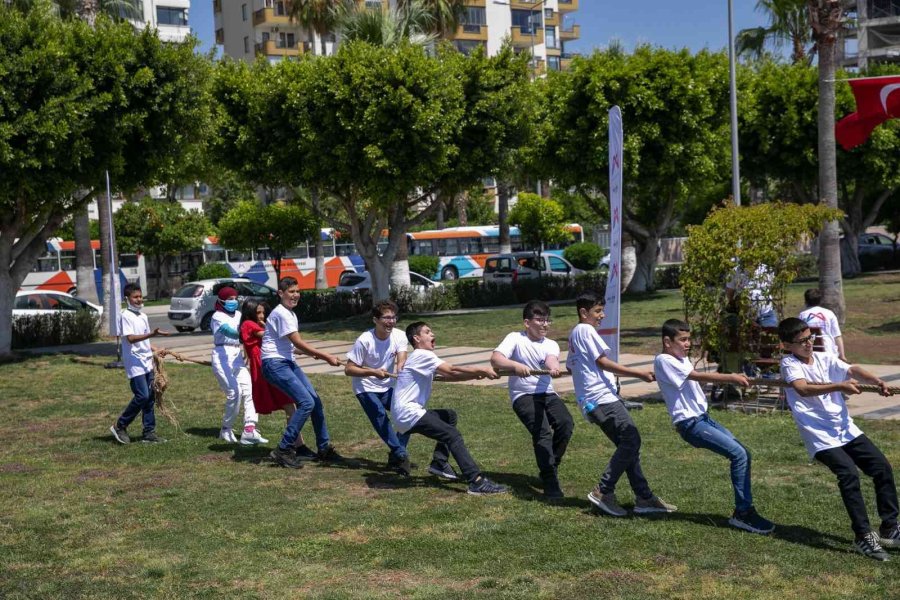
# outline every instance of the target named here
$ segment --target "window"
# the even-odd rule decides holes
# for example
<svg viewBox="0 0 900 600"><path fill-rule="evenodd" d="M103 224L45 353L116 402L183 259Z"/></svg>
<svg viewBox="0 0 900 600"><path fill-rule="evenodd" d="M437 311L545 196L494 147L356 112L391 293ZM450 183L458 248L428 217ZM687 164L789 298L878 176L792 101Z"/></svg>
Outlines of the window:
<svg viewBox="0 0 900 600"><path fill-rule="evenodd" d="M477 48L483 45L483 43L479 41L471 40L456 40L454 44L457 50L461 53L468 56L470 54Z"/></svg>
<svg viewBox="0 0 900 600"><path fill-rule="evenodd" d="M41 310L45 308L41 294L28 294L30 295L17 296L14 305L15 309L24 310L22 309L35 310Z"/></svg>
<svg viewBox="0 0 900 600"><path fill-rule="evenodd" d="M562 273L566 273L570 270L567 264L563 260L559 258L554 256L549 257L550 268L552 272Z"/></svg>
<svg viewBox="0 0 900 600"><path fill-rule="evenodd" d="M487 24L486 19L486 12L484 7L478 7L468 6L462 16L461 24L466 25L473 25L482 26ZM478 29L474 30L478 32Z"/></svg>
<svg viewBox="0 0 900 600"><path fill-rule="evenodd" d="M252 260L250 252L243 252L239 251L229 250L228 253L228 262L248 262Z"/></svg>
<svg viewBox="0 0 900 600"><path fill-rule="evenodd" d="M544 15L545 19L549 19L553 18L553 9L551 8L545 8L544 11Z"/></svg>
<svg viewBox="0 0 900 600"><path fill-rule="evenodd" d="M246 3L241 5L241 9L242 21L247 21L249 17L249 13L248 6Z"/></svg>
<svg viewBox="0 0 900 600"><path fill-rule="evenodd" d="M243 38L243 42L244 52L245 54L250 52L249 38L250 37L246 36Z"/></svg>
<svg viewBox="0 0 900 600"><path fill-rule="evenodd" d="M301 246L288 251L284 253L284 258L296 259L304 259L309 257L309 253L306 246Z"/></svg>
<svg viewBox="0 0 900 600"><path fill-rule="evenodd" d="M187 9L183 8L157 6L157 24L161 25L184 26L188 26L188 18Z"/></svg>
<svg viewBox="0 0 900 600"><path fill-rule="evenodd" d="M443 249L445 256L454 256L459 254L459 244L457 238L445 239L445 245Z"/></svg>
<svg viewBox="0 0 900 600"><path fill-rule="evenodd" d="M55 251L50 251L39 257L36 265L33 270L37 272L54 272L59 270L59 262L58 257Z"/></svg>
<svg viewBox="0 0 900 600"><path fill-rule="evenodd" d="M558 48L557 40L555 35L556 29L555 27L545 27L545 43L548 48Z"/></svg>
<svg viewBox="0 0 900 600"><path fill-rule="evenodd" d="M61 270L74 270L76 267L76 262L75 251L61 251L60 256Z"/></svg>
<svg viewBox="0 0 900 600"><path fill-rule="evenodd" d="M204 286L195 284L188 284L179 289L173 296L175 298L191 298L200 296L204 290Z"/></svg>
<svg viewBox="0 0 900 600"><path fill-rule="evenodd" d="M521 32L527 34L532 32L531 25L532 11L520 10L511 10L512 26L519 28Z"/></svg>
<svg viewBox="0 0 900 600"><path fill-rule="evenodd" d="M556 56L547 56L547 63L550 70L557 71L561 70L560 57Z"/></svg>
<svg viewBox="0 0 900 600"><path fill-rule="evenodd" d="M355 247L353 243L348 243L344 244L336 244L335 249L337 256L350 256L356 254Z"/></svg>
<svg viewBox="0 0 900 600"><path fill-rule="evenodd" d="M119 268L134 268L138 267L138 256L135 254L119 254Z"/></svg>
<svg viewBox="0 0 900 600"><path fill-rule="evenodd" d="M277 16L286 16L287 13L284 1L278 1L274 3L274 14Z"/></svg>

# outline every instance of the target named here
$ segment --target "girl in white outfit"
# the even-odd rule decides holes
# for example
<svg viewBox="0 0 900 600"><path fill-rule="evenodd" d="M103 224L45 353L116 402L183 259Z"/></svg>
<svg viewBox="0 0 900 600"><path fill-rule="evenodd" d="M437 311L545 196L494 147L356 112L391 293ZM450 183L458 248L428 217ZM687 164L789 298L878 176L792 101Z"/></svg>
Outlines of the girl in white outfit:
<svg viewBox="0 0 900 600"><path fill-rule="evenodd" d="M214 345L211 359L213 372L226 398L222 427L219 438L231 443L239 442L231 428L238 413L240 404L244 406L244 428L240 440L242 445L251 445L268 442L256 429L258 418L252 399L252 386L251 377L244 360L238 332L241 316L238 311L237 290L227 286L219 289L216 310L211 321Z"/></svg>

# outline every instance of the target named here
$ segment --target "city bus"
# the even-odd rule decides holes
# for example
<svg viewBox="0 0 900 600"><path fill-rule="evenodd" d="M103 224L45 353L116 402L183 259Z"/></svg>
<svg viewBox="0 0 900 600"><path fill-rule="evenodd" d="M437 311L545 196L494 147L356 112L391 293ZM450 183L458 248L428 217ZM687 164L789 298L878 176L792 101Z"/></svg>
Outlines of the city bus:
<svg viewBox="0 0 900 600"><path fill-rule="evenodd" d="M75 295L77 291L76 282L76 273L75 242L58 238L50 238L47 242L47 249L38 259L31 272L27 274L21 286L20 290L51 290L69 293ZM143 290L147 290L147 277L144 255L128 253L119 253L119 262L120 284L123 286L131 282L138 282ZM94 259L93 271L97 292L103 302L102 267L99 240L90 240Z"/></svg>
<svg viewBox="0 0 900 600"><path fill-rule="evenodd" d="M270 249L264 247L247 251L238 251L225 248L219 245L216 237L208 237L204 245L204 261L208 263L217 262L225 264L233 277L245 277L255 282L277 288L277 281ZM337 286L342 275L346 273L362 272L366 270L362 257L357 254L353 243L341 239L340 233L330 228L321 229L324 251L326 280L328 288ZM314 244L308 242L285 253L281 265L281 277L290 276L296 278L301 289L315 289L315 267Z"/></svg>
<svg viewBox="0 0 900 600"><path fill-rule="evenodd" d="M407 234L410 256L437 256L440 260L438 270L433 279L453 280L461 278L482 276L485 261L489 255L500 253L499 225L488 226L468 226L413 232ZM582 242L584 238L582 226L570 223L566 228L571 237L563 243L545 247L544 253L561 255L564 248L574 243ZM518 227L510 226L511 251L525 250Z"/></svg>

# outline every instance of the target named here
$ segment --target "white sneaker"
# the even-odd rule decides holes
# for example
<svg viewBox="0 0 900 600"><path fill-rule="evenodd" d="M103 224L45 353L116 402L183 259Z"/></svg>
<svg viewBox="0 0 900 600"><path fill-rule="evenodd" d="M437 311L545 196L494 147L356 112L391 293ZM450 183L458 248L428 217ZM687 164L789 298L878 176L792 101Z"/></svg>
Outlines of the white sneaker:
<svg viewBox="0 0 900 600"><path fill-rule="evenodd" d="M267 444L269 440L261 436L258 430L255 428L249 432L246 428L241 435L240 442L242 445L246 445Z"/></svg>
<svg viewBox="0 0 900 600"><path fill-rule="evenodd" d="M233 431L229 428L224 428L220 430L219 438L229 443L239 443Z"/></svg>

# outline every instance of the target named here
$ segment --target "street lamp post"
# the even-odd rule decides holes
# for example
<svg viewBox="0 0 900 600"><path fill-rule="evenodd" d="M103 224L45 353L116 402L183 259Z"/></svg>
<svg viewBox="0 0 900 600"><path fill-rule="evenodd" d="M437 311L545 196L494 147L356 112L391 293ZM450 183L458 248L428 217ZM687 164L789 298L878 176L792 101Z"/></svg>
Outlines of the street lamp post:
<svg viewBox="0 0 900 600"><path fill-rule="evenodd" d="M728 40L730 83L730 108L731 116L732 190L733 200L737 206L741 206L738 129L737 110L736 69L735 50L733 28L733 0L728 0Z"/></svg>

